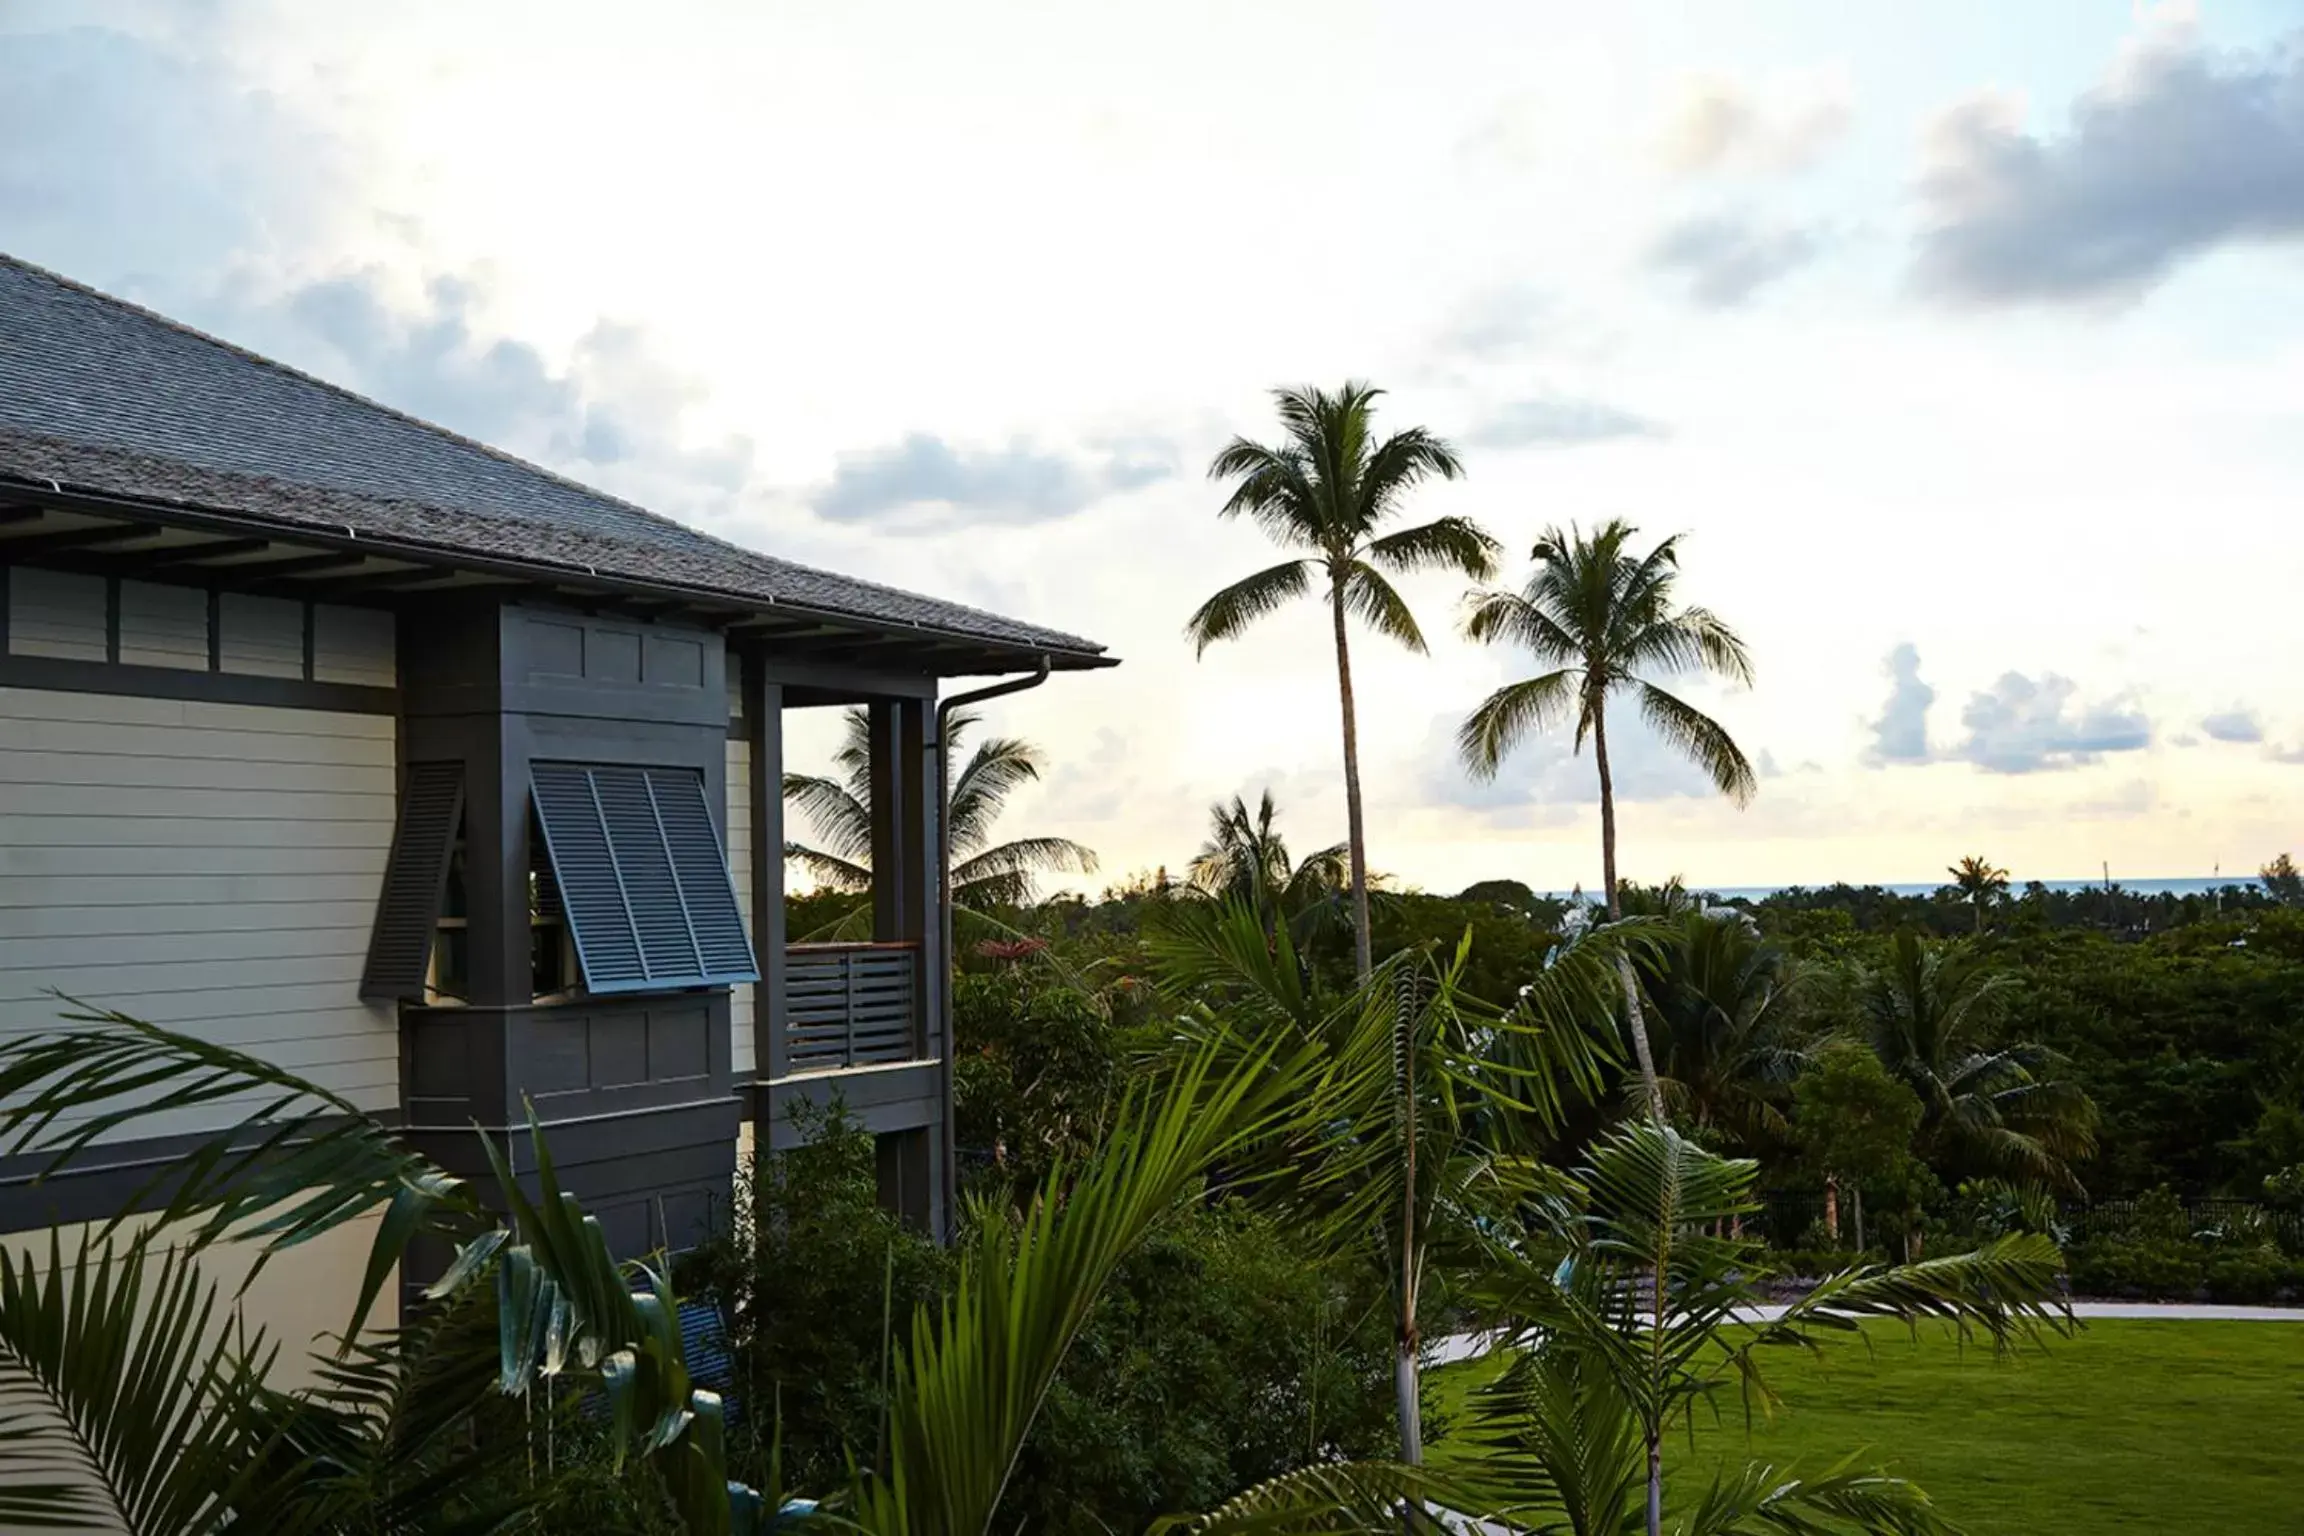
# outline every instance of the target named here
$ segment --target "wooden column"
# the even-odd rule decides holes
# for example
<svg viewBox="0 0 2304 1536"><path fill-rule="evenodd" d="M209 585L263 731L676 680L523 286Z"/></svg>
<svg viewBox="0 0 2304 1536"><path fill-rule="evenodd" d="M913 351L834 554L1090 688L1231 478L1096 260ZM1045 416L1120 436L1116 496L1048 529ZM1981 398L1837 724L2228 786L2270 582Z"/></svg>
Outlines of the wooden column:
<svg viewBox="0 0 2304 1536"><path fill-rule="evenodd" d="M767 680L756 656L747 656L743 662L744 703L750 752L751 863L753 939L760 978L754 997L755 1078L774 1080L789 1072L785 1024L788 1017L785 894L782 713L783 686Z"/></svg>

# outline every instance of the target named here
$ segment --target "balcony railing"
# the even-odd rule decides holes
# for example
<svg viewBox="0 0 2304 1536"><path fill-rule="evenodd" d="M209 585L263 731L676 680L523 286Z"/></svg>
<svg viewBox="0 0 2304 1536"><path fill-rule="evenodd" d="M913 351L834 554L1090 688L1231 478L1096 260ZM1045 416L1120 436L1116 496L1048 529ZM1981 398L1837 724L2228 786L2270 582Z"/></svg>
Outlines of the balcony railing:
<svg viewBox="0 0 2304 1536"><path fill-rule="evenodd" d="M862 944L797 944L786 947L787 1069L794 1072L824 1070L914 1059L919 1055L919 946L909 943L870 943Z"/></svg>

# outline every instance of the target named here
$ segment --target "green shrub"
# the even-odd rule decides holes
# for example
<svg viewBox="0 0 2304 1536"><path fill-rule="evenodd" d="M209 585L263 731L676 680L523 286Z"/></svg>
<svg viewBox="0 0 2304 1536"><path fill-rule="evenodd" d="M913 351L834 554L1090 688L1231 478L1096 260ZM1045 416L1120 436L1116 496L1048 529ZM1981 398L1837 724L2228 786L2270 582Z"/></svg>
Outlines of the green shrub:
<svg viewBox="0 0 2304 1536"><path fill-rule="evenodd" d="M804 1143L759 1159L743 1173L735 1229L693 1255L682 1274L683 1290L717 1299L729 1320L736 1389L745 1413L731 1449L731 1472L754 1480L764 1475L766 1444L780 1417L786 1482L802 1489L828 1490L845 1481L848 1448L869 1461L881 1426L885 1308L900 1339L917 1304L942 1296L952 1273L951 1256L930 1238L879 1207L874 1140L835 1106L827 1112L802 1104L793 1113Z"/></svg>
<svg viewBox="0 0 2304 1536"><path fill-rule="evenodd" d="M2205 1278L2205 1255L2199 1247L2187 1241L2158 1238L2137 1239L2097 1238L2078 1243L2067 1251L2068 1273L2073 1292L2078 1296L2122 1299L2191 1300L2198 1294Z"/></svg>
<svg viewBox="0 0 2304 1536"><path fill-rule="evenodd" d="M1003 1509L1000 1528L1061 1536L1095 1536L1142 1529L1159 1514L1210 1507L1240 1488L1327 1455L1390 1455L1394 1444L1389 1313L1383 1295L1359 1274L1314 1262L1279 1221L1230 1201L1182 1206L1122 1268L1076 1345L1036 1427Z"/></svg>

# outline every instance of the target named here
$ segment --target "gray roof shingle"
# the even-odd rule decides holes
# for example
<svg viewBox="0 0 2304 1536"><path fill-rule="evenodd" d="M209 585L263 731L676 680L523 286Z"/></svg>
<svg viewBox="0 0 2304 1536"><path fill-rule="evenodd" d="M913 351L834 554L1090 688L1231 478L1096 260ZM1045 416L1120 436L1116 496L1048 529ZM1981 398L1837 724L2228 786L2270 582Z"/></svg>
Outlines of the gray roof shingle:
<svg viewBox="0 0 2304 1536"><path fill-rule="evenodd" d="M731 544L0 253L0 476L79 490L397 540L438 550L575 570L882 626L913 627L994 646L1093 656L1103 649L1091 641L955 604L803 566Z"/></svg>

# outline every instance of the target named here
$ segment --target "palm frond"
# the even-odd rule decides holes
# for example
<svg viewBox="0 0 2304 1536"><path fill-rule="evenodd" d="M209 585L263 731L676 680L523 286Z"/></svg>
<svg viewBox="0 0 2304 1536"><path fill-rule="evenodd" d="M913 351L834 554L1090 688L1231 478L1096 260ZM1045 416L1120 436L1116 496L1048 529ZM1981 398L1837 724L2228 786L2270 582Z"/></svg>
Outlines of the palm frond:
<svg viewBox="0 0 2304 1536"><path fill-rule="evenodd" d="M868 864L860 864L801 843L787 841L782 854L789 863L797 864L815 884L834 891L861 892L871 889L871 871Z"/></svg>
<svg viewBox="0 0 2304 1536"><path fill-rule="evenodd" d="M1854 1470L1845 1465L1817 1478L1801 1479L1766 1463L1749 1463L1717 1476L1680 1528L1683 1536L1939 1536L1955 1536L1956 1528L1939 1514L1925 1493L1908 1481L1875 1472Z"/></svg>
<svg viewBox="0 0 2304 1536"><path fill-rule="evenodd" d="M1403 598L1381 574L1366 562L1354 561L1346 570L1343 580L1343 599L1347 609L1376 632L1399 643L1412 652L1424 655L1428 648L1417 622Z"/></svg>
<svg viewBox="0 0 2304 1536"><path fill-rule="evenodd" d="M2023 1233L1999 1238L1977 1250L1894 1267L1862 1267L1829 1278L1784 1311L1777 1323L1762 1332L1762 1341L1801 1340L1810 1329L1851 1330L1863 1318L1894 1317L1911 1323L1932 1319L1949 1323L1965 1334L1980 1329L2001 1349L2035 1338L2043 1331L2069 1331L2071 1315L2058 1286L2064 1262L2054 1243L2037 1234Z"/></svg>
<svg viewBox="0 0 2304 1536"><path fill-rule="evenodd" d="M190 1536L220 1530L229 1512L256 1529L277 1529L289 1510L288 1490L262 1474L270 1460L270 1442L252 1411L274 1353L260 1333L245 1337L229 1324L225 1298L199 1273L193 1249L165 1248L155 1264L152 1242L142 1237L118 1246L88 1230L70 1256L52 1229L45 1263L0 1246L0 1524Z"/></svg>
<svg viewBox="0 0 2304 1536"><path fill-rule="evenodd" d="M1382 1536L1403 1531L1438 1536L1454 1528L1428 1506L1437 1505L1455 1514L1473 1518L1483 1512L1481 1497L1448 1476L1426 1468L1388 1462L1318 1463L1256 1484L1204 1514L1164 1516L1149 1528L1151 1536Z"/></svg>
<svg viewBox="0 0 2304 1536"><path fill-rule="evenodd" d="M859 864L868 862L872 847L872 819L869 804L869 770L862 790L825 777L801 774L785 774L782 791L786 804L802 813L829 848L829 856Z"/></svg>
<svg viewBox="0 0 2304 1536"><path fill-rule="evenodd" d="M1500 544L1475 522L1461 517L1444 517L1429 523L1376 538L1367 546L1366 557L1375 564L1399 573L1433 569L1454 570L1474 580L1488 580L1494 576Z"/></svg>
<svg viewBox="0 0 2304 1536"><path fill-rule="evenodd" d="M1370 530L1395 511L1410 490L1430 479L1455 480L1463 474L1463 465L1448 442L1422 428L1407 428L1389 437L1367 454L1358 478L1360 499L1365 509L1361 526ZM1373 415L1363 407L1357 414L1363 433ZM1479 572L1458 566L1477 579L1484 579ZM1369 400L1380 392L1367 391Z"/></svg>
<svg viewBox="0 0 2304 1536"><path fill-rule="evenodd" d="M951 786L947 808L949 834L953 850L964 855L982 846L1005 803L1015 790L1038 779L1045 761L1038 747L1017 737L993 737L979 744Z"/></svg>
<svg viewBox="0 0 2304 1536"><path fill-rule="evenodd" d="M1571 670L1560 670L1505 685L1483 701L1459 728L1456 744L1467 769L1480 778L1494 777L1508 754L1532 733L1549 728L1572 716L1579 706L1579 675Z"/></svg>
<svg viewBox="0 0 2304 1536"><path fill-rule="evenodd" d="M1506 590L1469 593L1462 628L1466 637L1480 643L1514 645L1530 651L1539 661L1570 667L1581 662L1587 650L1534 598Z"/></svg>
<svg viewBox="0 0 2304 1536"><path fill-rule="evenodd" d="M1757 773L1726 729L1708 716L1652 683L1638 685L1642 716L1664 741L1695 763L1711 779L1716 789L1738 806L1747 805L1757 791Z"/></svg>
<svg viewBox="0 0 2304 1536"><path fill-rule="evenodd" d="M1187 621L1186 634L1195 644L1197 654L1203 654L1211 644L1236 637L1256 621L1310 591L1313 565L1311 561L1299 559L1266 569L1221 590L1203 603Z"/></svg>
<svg viewBox="0 0 2304 1536"><path fill-rule="evenodd" d="M1099 865L1094 851L1074 841L1059 837L1034 837L1013 840L985 850L957 864L951 873L955 888L981 888L986 881L1011 880L1020 894L1012 902L1017 905L1032 898L1032 875L1056 872L1093 873Z"/></svg>

